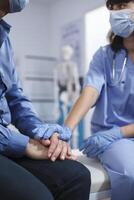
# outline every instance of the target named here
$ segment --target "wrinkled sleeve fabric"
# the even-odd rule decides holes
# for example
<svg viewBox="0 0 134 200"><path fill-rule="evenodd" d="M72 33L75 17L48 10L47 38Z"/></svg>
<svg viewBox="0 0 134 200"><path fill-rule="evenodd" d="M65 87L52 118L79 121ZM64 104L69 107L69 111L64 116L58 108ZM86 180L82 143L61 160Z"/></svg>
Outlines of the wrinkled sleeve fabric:
<svg viewBox="0 0 134 200"><path fill-rule="evenodd" d="M15 68L13 69L12 78L12 88L8 91L6 96L11 114L12 123L21 133L26 135L32 138L34 138L37 133L41 132L46 131L45 123L44 122L40 120L33 107L32 104L28 98L24 95L22 87Z"/></svg>
<svg viewBox="0 0 134 200"><path fill-rule="evenodd" d="M97 90L99 95L100 95L102 89L105 82L104 69L104 62L103 58L104 59L102 47L95 53L95 55L93 57L89 66L89 69L84 81L84 87L89 86L90 86L96 89Z"/></svg>
<svg viewBox="0 0 134 200"><path fill-rule="evenodd" d="M27 145L29 141L29 137L15 132L1 125L0 126L0 153L3 155L10 157L14 157L18 158L24 156L26 148Z"/></svg>
<svg viewBox="0 0 134 200"><path fill-rule="evenodd" d="M40 119L39 118L32 104L29 99L25 96L22 88L20 80L17 73L15 65L14 60L13 50L11 45L9 41L10 49L10 60L11 64L10 68L11 88L7 91L6 96L11 115L11 122L22 134L30 137L31 138L36 138L34 137L38 134L44 133L46 130L46 126L44 122Z"/></svg>

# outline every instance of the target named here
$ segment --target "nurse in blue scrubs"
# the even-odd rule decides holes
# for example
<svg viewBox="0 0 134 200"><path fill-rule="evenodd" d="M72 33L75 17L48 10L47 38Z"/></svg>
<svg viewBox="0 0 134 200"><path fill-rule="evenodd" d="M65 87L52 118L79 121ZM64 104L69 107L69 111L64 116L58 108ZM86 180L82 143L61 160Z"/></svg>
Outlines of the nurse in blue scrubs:
<svg viewBox="0 0 134 200"><path fill-rule="evenodd" d="M111 180L112 200L134 200L134 0L107 0L106 3L110 13L110 21L112 32L110 36L110 44L104 47L100 47L93 57L89 67L89 70L86 77L83 92L75 104L65 122L66 125L73 131L76 126L88 111L94 106L95 108L91 123L91 129L92 135L85 140L80 150L89 157L94 158L99 158L107 171Z"/></svg>

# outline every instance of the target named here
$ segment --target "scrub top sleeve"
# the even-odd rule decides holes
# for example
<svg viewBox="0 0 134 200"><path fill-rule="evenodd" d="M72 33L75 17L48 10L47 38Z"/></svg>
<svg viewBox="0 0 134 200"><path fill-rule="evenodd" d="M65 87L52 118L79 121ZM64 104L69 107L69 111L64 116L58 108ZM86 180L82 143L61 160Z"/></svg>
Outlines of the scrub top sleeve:
<svg viewBox="0 0 134 200"><path fill-rule="evenodd" d="M99 95L100 95L102 88L105 82L104 73L104 64L103 59L102 48L100 48L95 54L93 57L93 58L89 66L89 69L84 81L84 87L89 86L93 87L94 88L98 91Z"/></svg>

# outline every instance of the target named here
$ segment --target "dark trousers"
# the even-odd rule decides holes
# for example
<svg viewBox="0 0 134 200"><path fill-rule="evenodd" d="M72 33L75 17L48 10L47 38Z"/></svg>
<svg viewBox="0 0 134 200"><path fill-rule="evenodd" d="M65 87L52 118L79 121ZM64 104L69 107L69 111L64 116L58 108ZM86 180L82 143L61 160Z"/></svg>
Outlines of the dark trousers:
<svg viewBox="0 0 134 200"><path fill-rule="evenodd" d="M88 170L81 164L75 161L68 160L52 162L48 160L39 161L30 159L25 157L20 159L14 159L13 161L5 157L0 155L0 199L3 200L62 200L88 200L89 198L91 180L90 179L90 174Z"/></svg>

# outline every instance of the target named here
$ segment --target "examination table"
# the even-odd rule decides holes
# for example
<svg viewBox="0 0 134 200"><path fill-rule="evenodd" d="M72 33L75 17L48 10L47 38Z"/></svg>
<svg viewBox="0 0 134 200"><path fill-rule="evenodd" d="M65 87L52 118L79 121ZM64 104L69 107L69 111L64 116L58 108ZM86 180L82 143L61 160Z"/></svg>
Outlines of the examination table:
<svg viewBox="0 0 134 200"><path fill-rule="evenodd" d="M73 152L77 157L79 162L80 162L84 165L90 170L91 176L91 188L90 199L88 200L111 200L110 195L110 183L109 178L106 171L105 170L99 161L100 160L94 159L92 159L88 158L84 155L78 150L73 150Z"/></svg>

